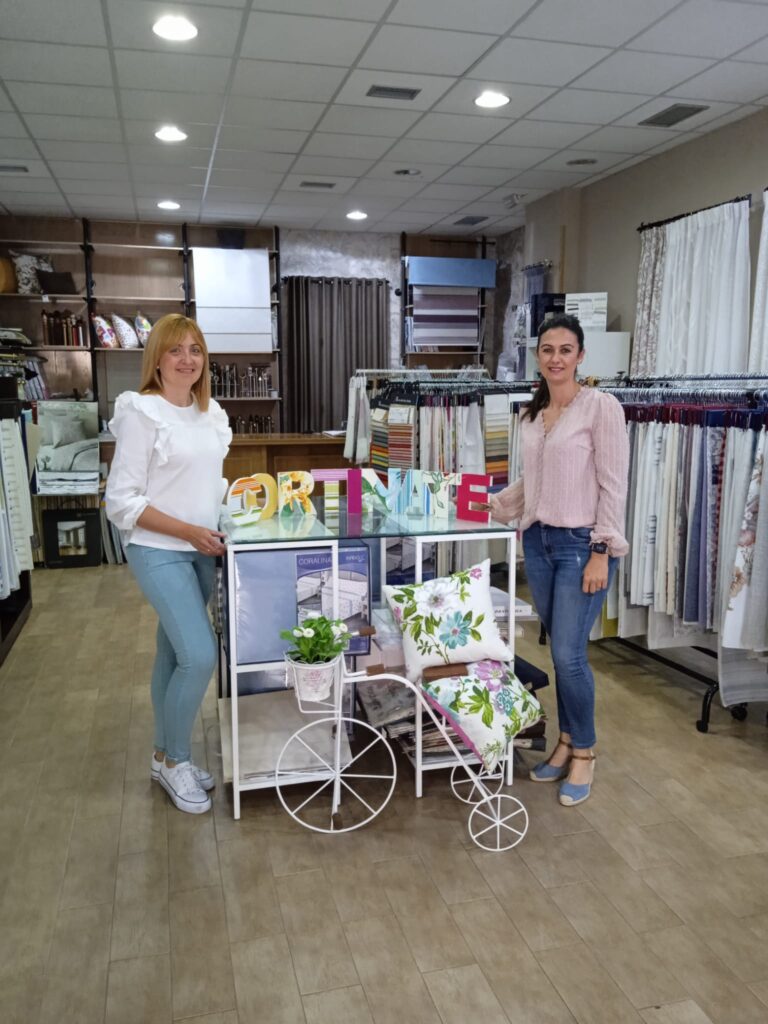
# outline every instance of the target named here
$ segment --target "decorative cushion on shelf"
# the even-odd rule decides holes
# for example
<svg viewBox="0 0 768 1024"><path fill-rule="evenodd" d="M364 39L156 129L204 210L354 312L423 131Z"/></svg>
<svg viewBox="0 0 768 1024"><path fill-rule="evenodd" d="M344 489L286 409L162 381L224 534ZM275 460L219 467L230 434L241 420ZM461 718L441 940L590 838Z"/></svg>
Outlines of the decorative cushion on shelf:
<svg viewBox="0 0 768 1024"><path fill-rule="evenodd" d="M111 319L113 328L120 347L126 349L138 349L140 346L138 337L134 329L129 322L117 315L112 315Z"/></svg>
<svg viewBox="0 0 768 1024"><path fill-rule="evenodd" d="M119 344L115 332L107 319L101 316L93 314L91 317L92 323L95 330L100 347L107 348L118 348Z"/></svg>
<svg viewBox="0 0 768 1024"><path fill-rule="evenodd" d="M508 744L517 734L539 720L543 715L540 703L515 676L510 665L494 660L485 660L468 664L466 675L449 676L421 684L424 695L432 706L447 719L464 743L478 755L487 771L492 771L505 752Z"/></svg>
<svg viewBox="0 0 768 1024"><path fill-rule="evenodd" d="M136 333L141 347L145 347L148 341L152 326L149 320L139 312L136 316L134 321Z"/></svg>
<svg viewBox="0 0 768 1024"><path fill-rule="evenodd" d="M18 294L41 294L42 290L37 275L38 270L53 272L54 268L48 256L36 254L20 253L9 249L9 254L13 263L17 280Z"/></svg>
<svg viewBox="0 0 768 1024"><path fill-rule="evenodd" d="M487 660L512 661L512 653L504 642L495 621L490 588L490 558L476 566L425 583L383 587L385 597L402 632L407 677L417 683L425 669L437 665Z"/></svg>
<svg viewBox="0 0 768 1024"><path fill-rule="evenodd" d="M3 256L0 260L0 293L4 294L11 293L15 293L17 289L16 275L13 263L11 259Z"/></svg>
<svg viewBox="0 0 768 1024"><path fill-rule="evenodd" d="M53 272L38 268L36 272L40 288L43 294L77 294L78 289L70 272Z"/></svg>

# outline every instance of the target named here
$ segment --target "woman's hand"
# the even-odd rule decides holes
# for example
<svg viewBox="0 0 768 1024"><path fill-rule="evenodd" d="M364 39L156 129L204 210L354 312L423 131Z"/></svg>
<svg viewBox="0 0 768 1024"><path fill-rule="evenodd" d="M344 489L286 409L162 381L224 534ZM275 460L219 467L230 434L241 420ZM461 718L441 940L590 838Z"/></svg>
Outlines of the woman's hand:
<svg viewBox="0 0 768 1024"><path fill-rule="evenodd" d="M584 593L593 594L606 588L608 583L608 571L609 567L608 554L601 554L593 552L585 567L583 574L583 581L582 588Z"/></svg>
<svg viewBox="0 0 768 1024"><path fill-rule="evenodd" d="M225 534L220 532L211 530L205 527L189 524L185 532L184 538L199 552L205 555L216 556L224 554L225 547L220 538L225 537Z"/></svg>

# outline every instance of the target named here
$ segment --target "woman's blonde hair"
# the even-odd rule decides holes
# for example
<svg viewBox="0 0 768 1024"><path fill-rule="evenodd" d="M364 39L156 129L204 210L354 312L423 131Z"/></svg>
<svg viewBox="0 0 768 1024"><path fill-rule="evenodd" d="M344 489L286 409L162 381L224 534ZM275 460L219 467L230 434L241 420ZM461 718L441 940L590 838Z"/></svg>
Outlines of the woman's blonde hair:
<svg viewBox="0 0 768 1024"><path fill-rule="evenodd" d="M180 314L168 314L159 319L152 328L143 356L140 394L158 394L162 392L162 382L159 367L159 361L164 354L180 343L187 335L191 335L204 353L204 363L202 373L191 389L201 411L207 411L211 397L210 384L209 357L204 337L197 323L192 319Z"/></svg>

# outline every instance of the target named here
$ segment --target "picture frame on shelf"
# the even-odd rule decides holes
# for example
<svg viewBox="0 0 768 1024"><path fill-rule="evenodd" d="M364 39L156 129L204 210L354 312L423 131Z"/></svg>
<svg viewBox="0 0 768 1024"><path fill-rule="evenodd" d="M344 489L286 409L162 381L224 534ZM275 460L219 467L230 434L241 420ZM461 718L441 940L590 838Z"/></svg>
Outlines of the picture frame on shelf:
<svg viewBox="0 0 768 1024"><path fill-rule="evenodd" d="M68 568L100 565L102 557L100 518L99 509L62 509L46 509L42 511L44 561L46 568Z"/></svg>

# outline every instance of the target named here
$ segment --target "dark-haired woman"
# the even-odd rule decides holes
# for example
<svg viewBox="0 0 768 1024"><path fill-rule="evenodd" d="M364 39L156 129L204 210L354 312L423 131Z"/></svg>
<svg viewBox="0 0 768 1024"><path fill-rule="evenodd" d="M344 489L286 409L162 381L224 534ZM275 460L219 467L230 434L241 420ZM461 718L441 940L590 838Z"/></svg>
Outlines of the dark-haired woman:
<svg viewBox="0 0 768 1024"><path fill-rule="evenodd" d="M574 806L589 798L594 771L594 680L587 658L587 641L620 558L629 549L624 534L629 449L623 410L615 397L580 385L575 376L584 356L584 333L576 317L556 315L543 323L538 333L537 358L543 380L522 420L523 477L491 499L493 517L502 521L520 520L527 578L534 602L550 640L555 669L560 738L550 757L530 771L534 782L560 782L559 799L564 806Z"/></svg>

